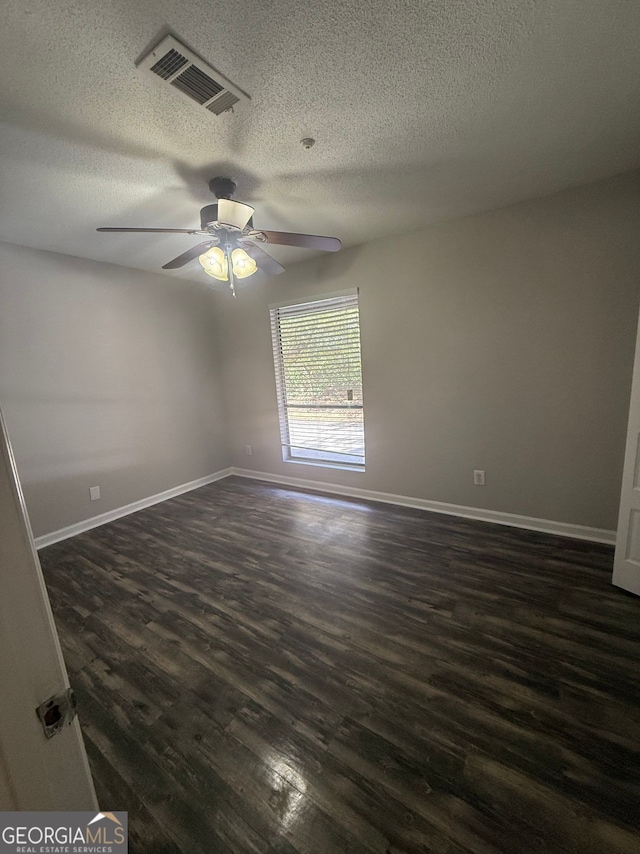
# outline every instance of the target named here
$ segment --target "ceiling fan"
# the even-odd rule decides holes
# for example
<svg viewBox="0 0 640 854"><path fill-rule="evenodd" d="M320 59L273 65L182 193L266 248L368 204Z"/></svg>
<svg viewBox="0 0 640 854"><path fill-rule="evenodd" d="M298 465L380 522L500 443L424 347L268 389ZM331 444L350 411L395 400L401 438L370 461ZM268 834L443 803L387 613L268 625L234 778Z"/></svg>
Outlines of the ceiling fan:
<svg viewBox="0 0 640 854"><path fill-rule="evenodd" d="M229 178L217 177L209 181L209 187L219 202L203 207L200 212L201 229L101 227L96 230L102 232L176 233L206 236L205 240L163 265L162 269L173 269L181 267L197 258L206 274L220 281L228 281L235 298L235 280L245 278L255 273L258 268L271 276L284 272L284 267L257 244L286 245L335 252L343 246L338 238L304 234L253 229L253 219L254 207L231 199L236 189L236 183Z"/></svg>

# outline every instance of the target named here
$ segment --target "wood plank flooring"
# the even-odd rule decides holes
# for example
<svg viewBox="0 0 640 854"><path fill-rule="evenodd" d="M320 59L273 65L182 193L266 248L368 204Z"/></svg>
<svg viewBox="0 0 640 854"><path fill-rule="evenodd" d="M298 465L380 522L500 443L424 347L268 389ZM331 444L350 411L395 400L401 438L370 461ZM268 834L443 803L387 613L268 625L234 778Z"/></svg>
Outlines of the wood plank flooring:
<svg viewBox="0 0 640 854"><path fill-rule="evenodd" d="M142 854L410 854L566 852L570 854L637 854L640 849L640 601L611 586L612 548L418 511L303 492L231 477L45 549L40 553L102 809L129 810L130 850Z"/></svg>

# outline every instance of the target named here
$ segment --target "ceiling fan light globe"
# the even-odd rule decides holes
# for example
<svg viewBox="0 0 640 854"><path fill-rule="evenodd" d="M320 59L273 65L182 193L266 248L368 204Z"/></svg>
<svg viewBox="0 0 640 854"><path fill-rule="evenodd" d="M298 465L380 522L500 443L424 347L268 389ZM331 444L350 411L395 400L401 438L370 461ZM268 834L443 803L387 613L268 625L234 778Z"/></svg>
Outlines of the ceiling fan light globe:
<svg viewBox="0 0 640 854"><path fill-rule="evenodd" d="M206 252L199 256L198 260L206 274L211 277L221 281L228 281L228 262L225 254L220 247L212 247Z"/></svg>
<svg viewBox="0 0 640 854"><path fill-rule="evenodd" d="M255 261L244 249L237 248L233 250L231 257L233 272L237 279L242 279L248 277L254 274L257 269L257 265Z"/></svg>

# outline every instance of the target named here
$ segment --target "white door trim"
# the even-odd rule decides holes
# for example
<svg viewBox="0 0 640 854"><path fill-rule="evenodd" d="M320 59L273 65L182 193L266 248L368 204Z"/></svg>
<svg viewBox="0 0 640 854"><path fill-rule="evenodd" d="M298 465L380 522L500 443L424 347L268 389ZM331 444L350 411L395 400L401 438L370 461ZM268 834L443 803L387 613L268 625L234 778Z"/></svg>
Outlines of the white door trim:
<svg viewBox="0 0 640 854"><path fill-rule="evenodd" d="M640 323L637 335L626 442L616 545L612 583L636 595L640 595Z"/></svg>
<svg viewBox="0 0 640 854"><path fill-rule="evenodd" d="M52 695L67 689L69 684L49 601L27 514L13 454L3 418L0 411L0 683L2 687L2 725L0 729L0 810L97 810L97 801L77 718L50 739L46 738L36 712L37 707Z"/></svg>

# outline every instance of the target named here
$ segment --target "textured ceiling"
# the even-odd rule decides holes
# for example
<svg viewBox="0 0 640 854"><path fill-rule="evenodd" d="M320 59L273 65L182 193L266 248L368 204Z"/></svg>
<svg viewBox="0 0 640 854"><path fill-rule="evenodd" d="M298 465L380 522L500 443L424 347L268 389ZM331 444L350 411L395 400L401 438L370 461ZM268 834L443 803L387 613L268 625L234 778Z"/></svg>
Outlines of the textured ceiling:
<svg viewBox="0 0 640 854"><path fill-rule="evenodd" d="M193 244L193 237L95 234L99 225L196 227L200 205L213 201L205 182L215 174L230 174L239 181L237 197L255 203L255 225L337 235L347 246L390 232L403 232L433 221L485 210L640 166L640 4L632 0L347 0L223 2L216 0L34 0L4 4L0 44L0 240L152 270ZM242 111L217 117L135 70L134 62L169 30L253 97ZM272 253L286 264L310 257L306 250L277 248ZM298 141L307 135L318 139L312 151L304 151ZM199 277L197 264L171 274Z"/></svg>

